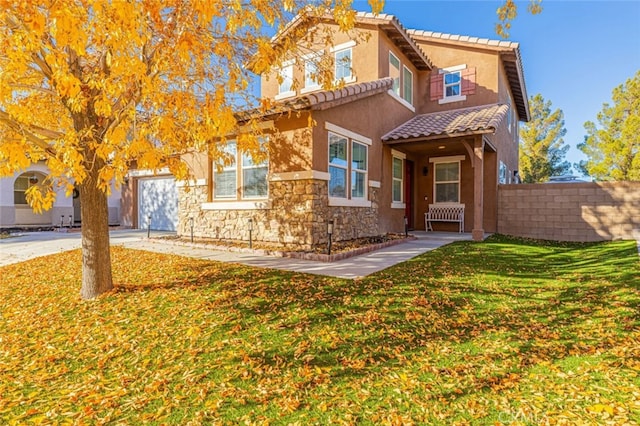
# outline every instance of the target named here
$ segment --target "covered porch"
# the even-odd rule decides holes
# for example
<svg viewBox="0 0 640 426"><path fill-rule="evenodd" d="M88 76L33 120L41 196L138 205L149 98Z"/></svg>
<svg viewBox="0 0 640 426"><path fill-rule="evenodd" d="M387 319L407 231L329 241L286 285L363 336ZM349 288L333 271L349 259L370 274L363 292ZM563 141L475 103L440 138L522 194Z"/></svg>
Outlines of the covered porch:
<svg viewBox="0 0 640 426"><path fill-rule="evenodd" d="M482 241L487 233L496 232L497 210L497 148L491 137L508 110L506 105L498 104L446 112L425 114L415 117L382 137L383 143L389 147L395 166L401 158L403 162L403 200L409 228L420 231L443 231L463 233L471 233L473 240ZM441 211L443 207L450 207L457 211L462 211L462 222L447 216L431 215L428 222L424 214L430 211ZM393 179L397 181L396 172Z"/></svg>

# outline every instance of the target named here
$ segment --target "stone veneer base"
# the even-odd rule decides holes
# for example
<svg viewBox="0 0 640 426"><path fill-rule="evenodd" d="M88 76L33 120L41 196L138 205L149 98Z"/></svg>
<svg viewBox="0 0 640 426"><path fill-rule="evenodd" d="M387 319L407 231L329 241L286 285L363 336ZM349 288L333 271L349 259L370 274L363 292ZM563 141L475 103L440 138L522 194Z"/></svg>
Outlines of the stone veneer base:
<svg viewBox="0 0 640 426"><path fill-rule="evenodd" d="M162 239L155 240L175 245L222 251L244 253L249 253L267 256L289 258L330 263L372 252L378 250L417 239L414 235L406 238L392 240L381 243L374 244L348 251L337 253L330 255L318 253L272 250L262 249L252 249L241 247L237 247L211 244L195 243L180 241L174 241Z"/></svg>

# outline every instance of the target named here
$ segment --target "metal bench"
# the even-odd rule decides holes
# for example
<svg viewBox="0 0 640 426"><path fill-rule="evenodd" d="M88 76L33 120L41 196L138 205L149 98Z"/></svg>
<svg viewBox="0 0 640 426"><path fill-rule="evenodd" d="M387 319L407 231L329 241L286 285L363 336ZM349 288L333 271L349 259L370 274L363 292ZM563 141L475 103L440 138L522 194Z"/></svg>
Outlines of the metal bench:
<svg viewBox="0 0 640 426"><path fill-rule="evenodd" d="M425 215L425 227L426 231L433 231L431 222L439 221L440 222L459 222L459 231L461 234L464 230L464 212L465 204L437 203L439 204L429 204L429 208Z"/></svg>

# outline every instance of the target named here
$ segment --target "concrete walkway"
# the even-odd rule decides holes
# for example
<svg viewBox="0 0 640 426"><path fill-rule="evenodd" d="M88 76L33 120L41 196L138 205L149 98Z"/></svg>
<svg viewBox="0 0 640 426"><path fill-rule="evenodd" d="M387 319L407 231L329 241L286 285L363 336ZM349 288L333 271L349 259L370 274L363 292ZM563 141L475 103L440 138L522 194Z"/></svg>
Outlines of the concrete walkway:
<svg viewBox="0 0 640 426"><path fill-rule="evenodd" d="M128 248L163 253L168 253L195 258L226 262L238 263L252 266L277 269L351 279L366 276L452 242L460 240L471 240L471 234L429 232L411 232L419 238L373 252L331 263L259 255L251 253L240 253L208 249L201 246L178 245L155 237L172 234L166 233L152 232L151 239L146 239L146 231L136 230L117 230L110 232L111 244ZM53 232L28 232L4 239L0 239L0 266L21 262L33 258L81 248L80 232L65 233Z"/></svg>

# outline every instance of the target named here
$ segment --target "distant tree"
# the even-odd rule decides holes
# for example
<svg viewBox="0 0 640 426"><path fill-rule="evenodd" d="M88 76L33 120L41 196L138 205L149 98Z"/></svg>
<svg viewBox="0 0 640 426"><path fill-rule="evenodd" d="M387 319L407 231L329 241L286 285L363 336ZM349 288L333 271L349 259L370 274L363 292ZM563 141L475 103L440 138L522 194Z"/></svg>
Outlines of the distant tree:
<svg viewBox="0 0 640 426"><path fill-rule="evenodd" d="M304 25L284 33L275 44L271 38L274 31L283 31L293 16L312 18L331 10L342 31L353 28L355 13L351 8L351 0L287 0L203 1L161 0L144 1L66 0L20 1L0 0L0 176L11 175L43 161L51 172L41 185L34 185L27 192L27 201L37 211L51 208L55 199L55 184L66 189L67 196L77 189L81 197L82 241L82 297L89 300L113 288L109 242L107 198L112 182L121 185L133 161L139 167L154 170L167 166L179 180L190 174L180 156L192 150L207 152L219 165L224 159L223 150L214 142L238 131L234 110L248 92L247 87L253 76L248 69L259 74L278 66L309 35ZM257 152L259 145L255 136L247 135L237 141L244 151ZM375 13L380 11L383 0L368 0ZM323 42L330 43L332 39L323 33Z"/></svg>
<svg viewBox="0 0 640 426"><path fill-rule="evenodd" d="M571 164L564 160L569 147L562 139L566 132L562 110L558 109L551 111L551 101L545 101L541 94L537 94L529 99L530 106L531 120L520 127L520 149L519 154L520 174L524 183L546 182L550 176L566 174L571 170Z"/></svg>
<svg viewBox="0 0 640 426"><path fill-rule="evenodd" d="M583 143L579 144L578 148L587 156L587 160L579 163L579 170L597 180L604 181L617 180L640 181L640 70L634 76L613 90L613 106L605 102L601 111L597 116L599 126L590 121L585 123L587 134Z"/></svg>

